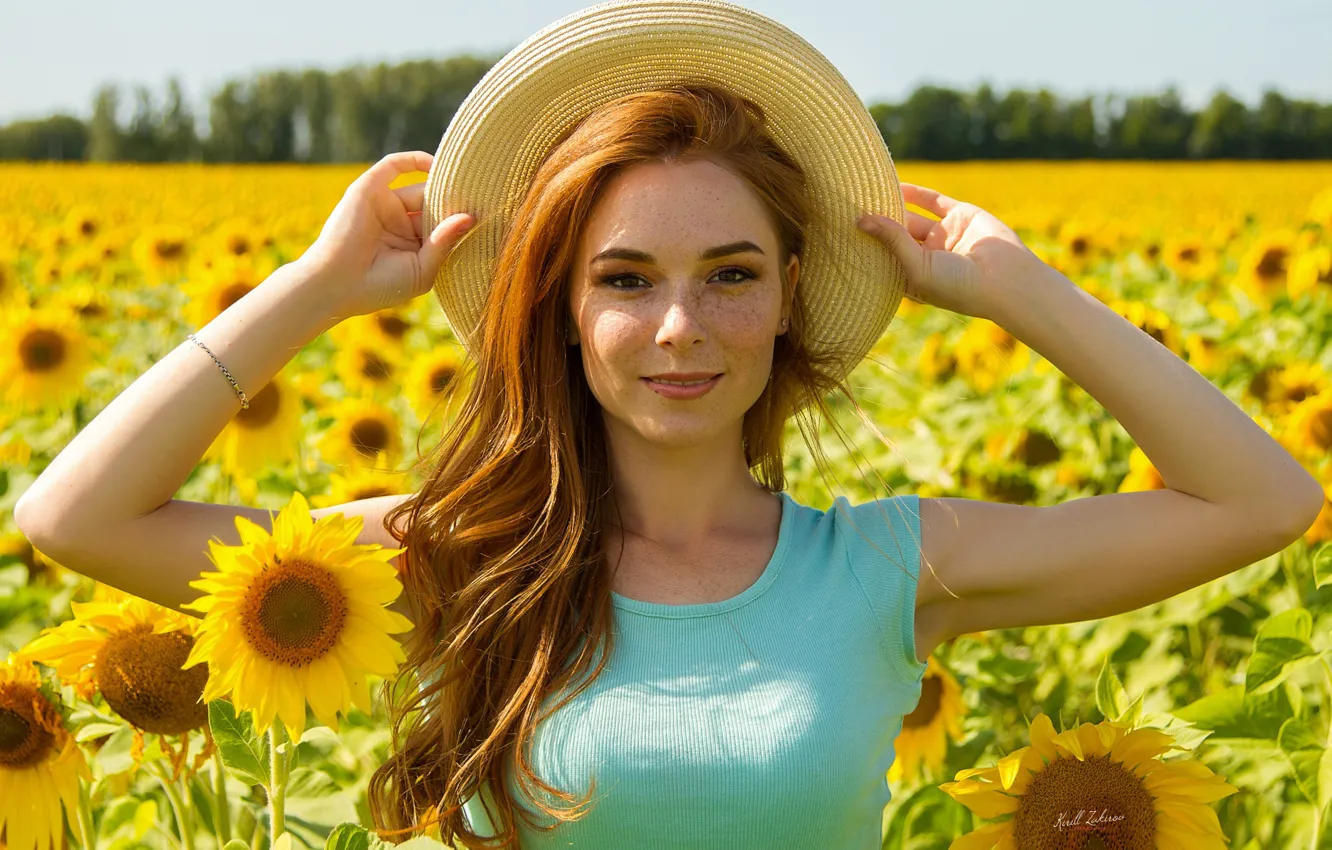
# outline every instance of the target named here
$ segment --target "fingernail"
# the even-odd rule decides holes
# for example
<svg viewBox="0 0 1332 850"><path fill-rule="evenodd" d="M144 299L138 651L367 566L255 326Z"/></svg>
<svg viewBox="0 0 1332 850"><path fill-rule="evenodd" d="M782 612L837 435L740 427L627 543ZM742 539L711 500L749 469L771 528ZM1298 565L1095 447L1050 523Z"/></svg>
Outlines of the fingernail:
<svg viewBox="0 0 1332 850"><path fill-rule="evenodd" d="M879 231L879 226L876 220L872 217L868 215L862 215L857 221L857 226L865 232L874 233Z"/></svg>

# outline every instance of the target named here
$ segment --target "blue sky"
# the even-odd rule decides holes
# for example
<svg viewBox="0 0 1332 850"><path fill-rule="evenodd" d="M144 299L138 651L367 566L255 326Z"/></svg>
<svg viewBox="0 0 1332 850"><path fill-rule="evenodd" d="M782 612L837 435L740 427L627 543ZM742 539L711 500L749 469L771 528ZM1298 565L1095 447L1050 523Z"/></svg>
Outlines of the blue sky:
<svg viewBox="0 0 1332 850"><path fill-rule="evenodd" d="M899 100L922 82L970 90L985 80L998 89L1047 87L1061 95L1158 92L1173 82L1189 105L1197 107L1220 87L1252 105L1268 86L1289 96L1332 102L1332 72L1328 36L1332 31L1332 3L1327 0L1265 0L1261 3L1226 0L1119 0L1101 3L1043 0L916 0L742 0L744 5L784 23L830 57L866 102ZM125 114L133 105L129 87L140 82L160 96L171 73L179 75L189 98L198 105L223 81L261 70L312 67L334 69L356 63L442 57L465 51L505 51L551 21L591 4L590 0L477 0L392 4L338 0L238 0L204 3L161 0L70 0L54 3L0 1L0 122L61 112L87 117L97 85L114 81L126 87Z"/></svg>

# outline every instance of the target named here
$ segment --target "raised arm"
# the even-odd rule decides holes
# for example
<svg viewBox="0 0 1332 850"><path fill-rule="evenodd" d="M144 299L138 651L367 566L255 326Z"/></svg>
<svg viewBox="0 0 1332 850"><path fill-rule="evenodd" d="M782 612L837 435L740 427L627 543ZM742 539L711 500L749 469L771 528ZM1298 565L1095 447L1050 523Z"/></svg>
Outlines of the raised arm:
<svg viewBox="0 0 1332 850"><path fill-rule="evenodd" d="M187 338L113 400L64 449L22 495L15 507L15 522L35 546L69 568L136 595L173 608L199 595L187 585L211 566L205 555L209 538L239 543L233 519L239 513L271 529L268 511L172 500L174 495L231 418L243 412L240 399L212 356ZM346 317L393 306L428 290L445 254L464 230L465 217L451 216L423 245L414 211L421 209L422 184L389 190L389 184L398 174L430 168L430 156L421 151L387 155L353 182L310 249L297 260L283 266L195 334L225 366L254 407L264 404L263 389L303 346ZM364 541L386 543L378 525L388 505L367 499Z"/></svg>

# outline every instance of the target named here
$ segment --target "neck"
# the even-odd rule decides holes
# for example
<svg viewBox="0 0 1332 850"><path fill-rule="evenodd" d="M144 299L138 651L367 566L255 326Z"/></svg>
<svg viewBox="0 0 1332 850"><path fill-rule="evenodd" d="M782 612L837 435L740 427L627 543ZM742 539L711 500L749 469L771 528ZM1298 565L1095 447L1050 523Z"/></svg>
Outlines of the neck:
<svg viewBox="0 0 1332 850"><path fill-rule="evenodd" d="M629 537L641 538L663 547L685 549L718 536L750 532L756 524L756 513L768 519L763 507L774 498L755 481L744 461L739 422L735 428L708 441L686 446L663 446L645 441L641 437L608 429L607 442L618 515L612 510L608 522Z"/></svg>

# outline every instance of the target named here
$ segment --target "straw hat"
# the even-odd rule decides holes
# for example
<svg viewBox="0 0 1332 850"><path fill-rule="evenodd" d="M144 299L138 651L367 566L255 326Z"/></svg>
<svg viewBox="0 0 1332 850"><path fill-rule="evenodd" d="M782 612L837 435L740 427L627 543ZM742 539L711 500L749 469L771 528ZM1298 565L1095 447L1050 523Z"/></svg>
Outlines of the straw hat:
<svg viewBox="0 0 1332 850"><path fill-rule="evenodd" d="M870 114L849 84L826 57L787 27L744 7L719 0L617 0L588 7L546 26L513 49L489 70L461 104L441 140L426 183L422 222L425 234L454 212L471 212L476 222L447 255L433 287L454 333L473 358L479 341L480 322L495 261L513 216L538 166L557 139L600 105L626 95L681 83L703 82L723 86L759 104L766 113L768 133L806 171L813 210L797 290L806 305L806 342L813 350L842 349L838 379L849 373L885 331L905 292L904 268L887 245L856 228L856 217L865 212L886 215L905 225L904 204L891 156Z"/></svg>

